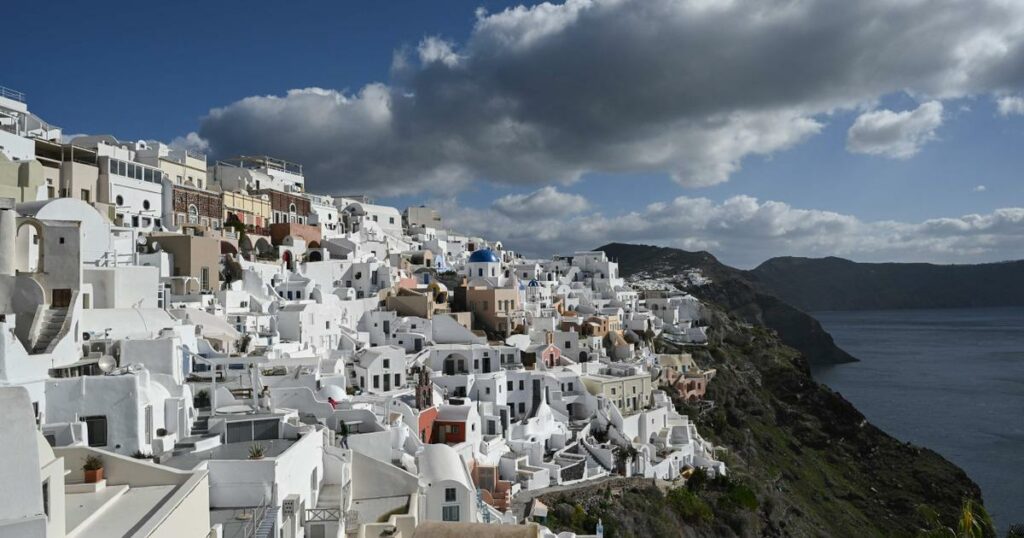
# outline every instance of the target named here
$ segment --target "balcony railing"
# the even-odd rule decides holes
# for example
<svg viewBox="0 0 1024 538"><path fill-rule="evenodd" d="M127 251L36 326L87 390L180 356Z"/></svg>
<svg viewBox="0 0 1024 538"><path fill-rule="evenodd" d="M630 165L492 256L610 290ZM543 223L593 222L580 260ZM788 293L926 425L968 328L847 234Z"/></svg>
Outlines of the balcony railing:
<svg viewBox="0 0 1024 538"><path fill-rule="evenodd" d="M341 508L314 508L306 510L306 522L337 522L341 520Z"/></svg>
<svg viewBox="0 0 1024 538"><path fill-rule="evenodd" d="M2 86L0 86L0 97L8 98L14 100L21 102L25 102L25 93Z"/></svg>

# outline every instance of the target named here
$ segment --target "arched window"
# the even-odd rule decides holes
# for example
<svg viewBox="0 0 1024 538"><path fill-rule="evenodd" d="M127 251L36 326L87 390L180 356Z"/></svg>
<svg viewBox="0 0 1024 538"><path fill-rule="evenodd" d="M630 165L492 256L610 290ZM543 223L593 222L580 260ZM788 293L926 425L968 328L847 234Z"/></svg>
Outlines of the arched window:
<svg viewBox="0 0 1024 538"><path fill-rule="evenodd" d="M289 211L288 222L293 223L297 222L297 209L295 204L291 203L289 206Z"/></svg>
<svg viewBox="0 0 1024 538"><path fill-rule="evenodd" d="M190 224L198 224L199 219L198 214L198 207L191 203L188 207L188 219Z"/></svg>

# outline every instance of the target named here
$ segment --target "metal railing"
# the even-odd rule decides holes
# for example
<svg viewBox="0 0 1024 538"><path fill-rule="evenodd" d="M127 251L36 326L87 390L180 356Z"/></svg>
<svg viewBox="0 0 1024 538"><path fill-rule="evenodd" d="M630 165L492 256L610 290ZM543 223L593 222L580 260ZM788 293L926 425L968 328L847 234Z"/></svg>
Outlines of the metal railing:
<svg viewBox="0 0 1024 538"><path fill-rule="evenodd" d="M310 509L306 509L306 521L311 522L337 522L341 520L342 511L341 508L314 508Z"/></svg>
<svg viewBox="0 0 1024 538"><path fill-rule="evenodd" d="M25 102L25 94L22 92L8 88L0 85L0 97L4 97L21 102Z"/></svg>

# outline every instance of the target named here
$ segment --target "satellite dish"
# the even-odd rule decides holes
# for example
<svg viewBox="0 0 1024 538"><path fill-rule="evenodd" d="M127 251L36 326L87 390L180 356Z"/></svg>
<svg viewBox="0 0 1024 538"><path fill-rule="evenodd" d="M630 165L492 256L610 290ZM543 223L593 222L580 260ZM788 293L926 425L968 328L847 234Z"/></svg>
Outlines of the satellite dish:
<svg viewBox="0 0 1024 538"><path fill-rule="evenodd" d="M117 362L112 356L108 355L104 355L98 359L97 365L101 371L105 373L109 373L117 367Z"/></svg>

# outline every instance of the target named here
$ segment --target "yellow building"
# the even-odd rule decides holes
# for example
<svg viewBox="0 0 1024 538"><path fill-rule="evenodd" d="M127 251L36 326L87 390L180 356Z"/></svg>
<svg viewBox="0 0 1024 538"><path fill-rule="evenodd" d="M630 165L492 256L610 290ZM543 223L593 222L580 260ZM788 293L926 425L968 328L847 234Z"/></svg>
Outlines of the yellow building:
<svg viewBox="0 0 1024 538"><path fill-rule="evenodd" d="M265 195L251 195L239 192L223 192L224 223L236 221L246 225L247 231L261 235L267 235L270 233L266 230L272 222L273 212L269 196Z"/></svg>
<svg viewBox="0 0 1024 538"><path fill-rule="evenodd" d="M618 376L603 374L593 374L582 376L581 379L590 394L597 396L602 395L615 404L623 414L631 414L649 406L653 389L651 378L649 374L644 373L631 375Z"/></svg>

